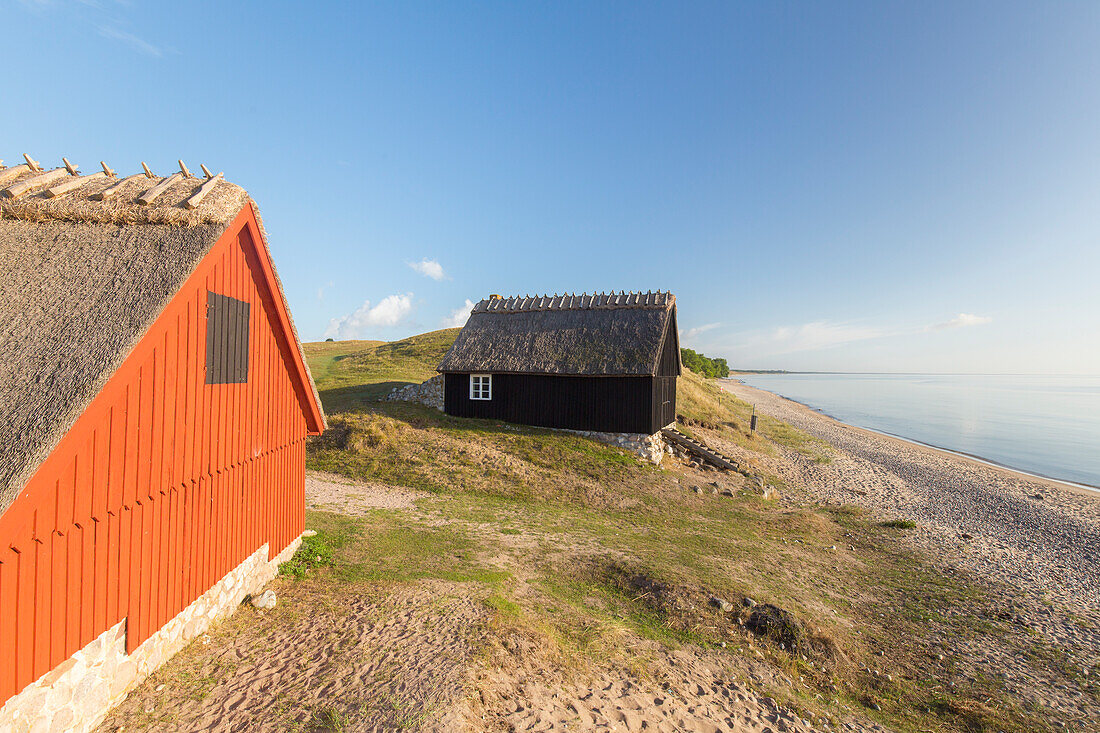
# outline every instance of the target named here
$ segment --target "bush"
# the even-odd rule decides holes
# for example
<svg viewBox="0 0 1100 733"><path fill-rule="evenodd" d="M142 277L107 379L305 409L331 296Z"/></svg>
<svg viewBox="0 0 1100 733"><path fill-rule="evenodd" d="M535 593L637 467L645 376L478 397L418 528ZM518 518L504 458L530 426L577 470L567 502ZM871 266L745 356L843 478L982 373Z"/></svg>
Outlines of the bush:
<svg viewBox="0 0 1100 733"><path fill-rule="evenodd" d="M907 519L894 519L882 523L883 528L884 527L904 530L915 529L917 525L915 521Z"/></svg>
<svg viewBox="0 0 1100 733"><path fill-rule="evenodd" d="M322 567L331 567L334 563L334 550L330 543L320 535L315 535L303 538L302 544L292 558L280 566L279 574L301 578L310 570Z"/></svg>
<svg viewBox="0 0 1100 733"><path fill-rule="evenodd" d="M688 348L681 348L681 358L684 366L694 372L709 378L724 378L729 376L729 367L725 358L709 358Z"/></svg>

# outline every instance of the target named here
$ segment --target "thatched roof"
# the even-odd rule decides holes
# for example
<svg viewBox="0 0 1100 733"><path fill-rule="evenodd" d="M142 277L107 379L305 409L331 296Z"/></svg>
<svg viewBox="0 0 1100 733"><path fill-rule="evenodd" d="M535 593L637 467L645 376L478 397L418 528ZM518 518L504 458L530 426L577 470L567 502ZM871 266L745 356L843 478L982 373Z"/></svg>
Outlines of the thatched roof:
<svg viewBox="0 0 1100 733"><path fill-rule="evenodd" d="M485 299L475 306L467 323L438 367L439 372L480 372L569 375L640 376L656 374L663 344L669 328L675 328L675 295L665 292L497 298Z"/></svg>
<svg viewBox="0 0 1100 733"><path fill-rule="evenodd" d="M150 206L137 203L136 198L158 180L129 180L107 201L95 200L93 194L118 182L109 178L94 179L62 195L50 197L42 190L25 191L14 197L2 195L11 184L35 175L34 170L5 179L0 167L0 513L10 505L22 487L148 330L194 269L250 199L241 187L219 180L210 186L200 205L190 210L182 204L204 181L190 178L169 187Z"/></svg>

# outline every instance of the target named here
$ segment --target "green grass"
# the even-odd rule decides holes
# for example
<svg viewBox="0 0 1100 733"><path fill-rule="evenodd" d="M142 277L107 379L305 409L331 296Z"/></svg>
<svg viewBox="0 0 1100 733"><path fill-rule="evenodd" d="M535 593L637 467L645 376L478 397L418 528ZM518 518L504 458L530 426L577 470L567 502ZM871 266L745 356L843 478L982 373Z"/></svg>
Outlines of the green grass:
<svg viewBox="0 0 1100 733"><path fill-rule="evenodd" d="M701 644L730 655L759 653L795 680L788 688L762 690L791 705L841 718L847 705L899 731L1048 730L1047 721L1005 696L998 680L974 676L930 660L939 638L1009 640L1008 624L981 616L986 593L974 582L944 576L856 506L789 506L744 492L732 497L690 493L677 472L645 465L626 452L570 434L487 421L457 419L422 406L374 401L395 384L429 378L457 331L439 331L392 344L308 344L307 350L332 428L308 447L308 467L429 492L414 511L373 511L360 518L314 511L306 520L332 552L331 566L308 569L314 580L340 585L440 578L475 587L500 624L540 637L569 666L616 662L646 674L646 661L633 655L623 640L631 635L668 645ZM829 446L778 421L762 418L757 436L747 434L751 406L720 391L715 384L688 372L679 382L678 409L686 428L704 439L725 441L776 460L778 444L821 462L831 460ZM805 658L746 632L743 598L777 605L793 614L806 633ZM722 613L709 606L712 593L735 604L736 613ZM906 519L886 526L907 530ZM1039 654L1037 664L1056 664Z"/></svg>
<svg viewBox="0 0 1100 733"><path fill-rule="evenodd" d="M445 329L394 342L362 341L316 342L303 344L304 351L327 414L337 414L374 401L385 395L395 387L413 383L419 383L435 375L437 366L457 335L459 329Z"/></svg>

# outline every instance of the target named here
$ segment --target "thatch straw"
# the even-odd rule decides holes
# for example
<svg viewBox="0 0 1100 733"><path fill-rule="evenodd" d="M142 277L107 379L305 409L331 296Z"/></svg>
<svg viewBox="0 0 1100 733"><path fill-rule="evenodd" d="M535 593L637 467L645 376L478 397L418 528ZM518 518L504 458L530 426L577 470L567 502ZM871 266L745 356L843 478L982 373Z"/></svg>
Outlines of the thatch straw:
<svg viewBox="0 0 1100 733"><path fill-rule="evenodd" d="M601 294L578 296L540 296L482 300L472 311L470 318L439 366L439 372L470 372L610 376L642 376L655 374L667 330L675 321L675 297L669 293L630 294Z"/></svg>
<svg viewBox="0 0 1100 733"><path fill-rule="evenodd" d="M151 224L128 226L50 221L38 223L8 219L0 222L0 512L7 508L25 482L133 348L227 226L223 224L201 224L186 228Z"/></svg>

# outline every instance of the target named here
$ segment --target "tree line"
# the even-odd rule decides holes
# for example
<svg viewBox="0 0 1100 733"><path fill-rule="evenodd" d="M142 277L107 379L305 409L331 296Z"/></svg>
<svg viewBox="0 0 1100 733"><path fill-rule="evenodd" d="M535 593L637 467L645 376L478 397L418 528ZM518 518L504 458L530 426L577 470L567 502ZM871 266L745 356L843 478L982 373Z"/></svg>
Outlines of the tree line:
<svg viewBox="0 0 1100 733"><path fill-rule="evenodd" d="M729 376L729 367L725 358L709 358L688 348L681 348L681 357L683 365L692 371L709 378L719 377L724 378Z"/></svg>

